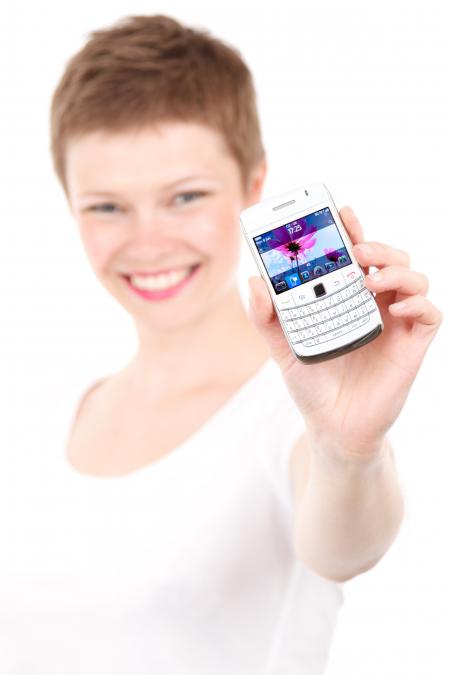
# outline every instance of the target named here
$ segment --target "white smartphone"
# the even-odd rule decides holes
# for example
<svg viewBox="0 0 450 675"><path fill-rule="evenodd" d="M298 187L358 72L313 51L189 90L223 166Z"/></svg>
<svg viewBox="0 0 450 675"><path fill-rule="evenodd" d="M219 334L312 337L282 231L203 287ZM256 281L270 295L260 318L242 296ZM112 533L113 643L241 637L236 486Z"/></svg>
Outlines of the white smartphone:
<svg viewBox="0 0 450 675"><path fill-rule="evenodd" d="M383 329L383 322L373 294L363 285L364 273L352 253L352 245L329 191L323 183L315 182L260 202L244 210L240 215L241 226L260 273L267 285L282 328L294 355L304 363L315 363L339 356L362 346L376 338Z"/></svg>

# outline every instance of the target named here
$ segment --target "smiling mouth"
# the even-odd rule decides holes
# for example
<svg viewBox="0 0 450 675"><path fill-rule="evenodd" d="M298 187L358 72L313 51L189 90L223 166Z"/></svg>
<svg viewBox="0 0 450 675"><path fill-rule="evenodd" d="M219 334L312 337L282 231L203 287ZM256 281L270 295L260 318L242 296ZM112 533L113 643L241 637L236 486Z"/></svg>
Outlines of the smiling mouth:
<svg viewBox="0 0 450 675"><path fill-rule="evenodd" d="M172 295L184 286L200 267L199 263L193 265L169 270L155 274L143 272L138 274L126 275L122 275L128 283L131 288L141 296L152 299Z"/></svg>

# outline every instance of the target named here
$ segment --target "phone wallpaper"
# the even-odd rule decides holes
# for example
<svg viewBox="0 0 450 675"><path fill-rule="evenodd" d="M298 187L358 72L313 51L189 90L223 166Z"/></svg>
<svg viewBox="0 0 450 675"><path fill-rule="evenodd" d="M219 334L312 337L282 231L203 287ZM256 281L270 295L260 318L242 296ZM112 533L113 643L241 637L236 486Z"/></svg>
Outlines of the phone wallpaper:
<svg viewBox="0 0 450 675"><path fill-rule="evenodd" d="M341 268L351 264L351 259L341 237L329 208L328 207L295 220L253 238L270 278L274 289L277 294L303 284Z"/></svg>

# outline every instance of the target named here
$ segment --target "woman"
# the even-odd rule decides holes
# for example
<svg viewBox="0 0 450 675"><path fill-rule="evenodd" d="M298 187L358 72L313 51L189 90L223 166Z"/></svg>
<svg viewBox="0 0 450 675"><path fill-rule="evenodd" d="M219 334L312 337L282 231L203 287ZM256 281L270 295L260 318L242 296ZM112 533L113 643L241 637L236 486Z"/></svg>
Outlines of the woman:
<svg viewBox="0 0 450 675"><path fill-rule="evenodd" d="M44 476L39 488L48 500L37 496L33 535L22 537L21 578L10 576L26 593L21 605L12 591L3 605L5 658L0 651L1 672L72 673L240 673L323 672L342 593L341 583L373 567L392 543L402 520L402 499L387 431L398 416L427 349L441 322L440 312L426 299L427 278L409 269L407 254L379 242L365 243L360 223L349 207L340 212L362 267L377 266L380 277L366 277L365 284L375 292L386 328L377 340L338 359L308 367L295 360L284 338L262 279L251 277L251 321L242 305L235 274L240 248L239 212L261 198L266 168L251 76L237 51L206 34L159 15L131 17L110 28L96 32L68 64L52 100L52 151L56 170L96 277L135 321L138 349L123 369L95 383L82 398L73 419L58 480ZM50 544L41 545L43 531L59 531ZM26 641L27 657L18 649Z"/></svg>

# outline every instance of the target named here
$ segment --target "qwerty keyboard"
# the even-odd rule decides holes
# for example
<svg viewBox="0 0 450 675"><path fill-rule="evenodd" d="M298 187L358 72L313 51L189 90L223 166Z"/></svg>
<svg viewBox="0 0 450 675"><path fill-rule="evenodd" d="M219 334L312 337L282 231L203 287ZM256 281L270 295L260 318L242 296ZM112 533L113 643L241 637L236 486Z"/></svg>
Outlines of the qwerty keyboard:
<svg viewBox="0 0 450 675"><path fill-rule="evenodd" d="M293 308L281 310L280 314L284 321L289 338L293 344L300 343L306 347L325 342L352 331L369 322L371 313L377 310L377 306L370 291L364 286L363 275L342 288L338 291L334 292L319 300L310 302Z"/></svg>

